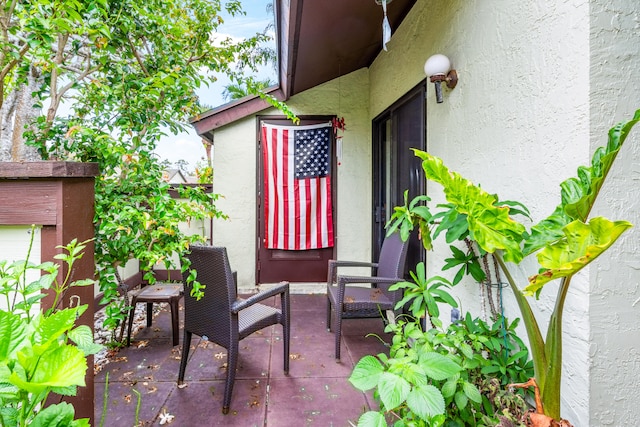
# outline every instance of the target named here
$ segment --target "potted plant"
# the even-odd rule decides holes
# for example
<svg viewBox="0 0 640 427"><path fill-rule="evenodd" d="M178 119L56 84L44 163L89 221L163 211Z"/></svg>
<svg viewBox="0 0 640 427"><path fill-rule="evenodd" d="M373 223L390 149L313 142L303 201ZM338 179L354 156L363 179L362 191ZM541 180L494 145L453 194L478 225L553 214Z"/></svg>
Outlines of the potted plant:
<svg viewBox="0 0 640 427"><path fill-rule="evenodd" d="M589 217L592 208L611 168L630 130L640 119L640 109L631 120L617 124L609 130L607 146L598 148L595 152L590 166L578 168L578 177L566 180L561 185L561 202L552 214L527 230L525 226L513 218L514 213L523 214L522 204L500 201L496 195L489 194L457 173L449 170L440 159L426 152L414 150L421 159L426 178L442 185L447 202L445 211L435 214L415 202L397 208L397 220L391 229L399 228L406 238L414 227L419 227L425 248L431 249L434 231L439 232L446 228L448 242L469 239L477 244L482 252L493 254L517 301L529 340L535 375L525 386L533 385L539 391L536 412L530 415L527 422L532 426L570 426L569 422L561 419L560 409L562 366L562 317L569 286L574 275L608 249L632 225L624 220L613 221L603 217ZM556 279L561 280L545 337L526 297L539 296L546 284ZM521 288L510 272L510 264L518 264L524 259L535 254L540 270L529 277L527 284ZM467 265L477 265L477 256L467 258Z"/></svg>

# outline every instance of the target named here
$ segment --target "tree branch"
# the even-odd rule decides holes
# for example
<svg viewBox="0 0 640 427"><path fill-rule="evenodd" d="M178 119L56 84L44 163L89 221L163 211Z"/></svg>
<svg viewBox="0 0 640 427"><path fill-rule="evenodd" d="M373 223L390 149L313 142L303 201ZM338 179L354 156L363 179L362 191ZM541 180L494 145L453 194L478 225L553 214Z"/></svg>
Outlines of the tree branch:
<svg viewBox="0 0 640 427"><path fill-rule="evenodd" d="M144 64L141 57L140 56L138 51L133 44L129 36L127 36L127 40L132 51L134 55L144 74L148 77L150 77L150 74L144 65Z"/></svg>

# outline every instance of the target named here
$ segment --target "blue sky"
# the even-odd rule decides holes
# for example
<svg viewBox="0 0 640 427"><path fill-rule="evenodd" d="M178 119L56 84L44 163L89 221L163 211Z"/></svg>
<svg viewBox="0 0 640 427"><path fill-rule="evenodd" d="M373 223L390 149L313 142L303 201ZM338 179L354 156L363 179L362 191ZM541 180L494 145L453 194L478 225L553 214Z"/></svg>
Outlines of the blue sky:
<svg viewBox="0 0 640 427"><path fill-rule="evenodd" d="M243 9L247 12L245 16L230 17L223 14L224 23L219 29L218 34L222 37L231 36L237 38L246 38L264 30L273 18L268 15L266 10L267 4L273 0L244 0L242 3ZM166 159L173 163L179 159L186 160L193 168L205 155L200 138L189 125L189 131L179 135L171 135L162 139L155 151L162 159ZM218 106L226 103L221 94L229 81L223 76L208 87L201 88L198 93L203 103L212 106ZM271 77L272 81L276 79L274 70L270 68L260 70L259 77Z"/></svg>

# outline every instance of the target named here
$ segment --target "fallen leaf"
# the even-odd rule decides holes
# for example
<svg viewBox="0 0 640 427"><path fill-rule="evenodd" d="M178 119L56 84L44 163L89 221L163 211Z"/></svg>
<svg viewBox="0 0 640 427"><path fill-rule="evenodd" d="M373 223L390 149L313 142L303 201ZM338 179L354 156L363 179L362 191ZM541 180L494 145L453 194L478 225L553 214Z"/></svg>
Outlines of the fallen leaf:
<svg viewBox="0 0 640 427"><path fill-rule="evenodd" d="M162 425L171 423L174 420L175 416L167 412L165 408L164 407L162 413L159 414L159 424Z"/></svg>
<svg viewBox="0 0 640 427"><path fill-rule="evenodd" d="M289 354L291 355L289 356L291 360L297 360L302 359L302 357L301 355L296 353L291 353L293 354Z"/></svg>
<svg viewBox="0 0 640 427"><path fill-rule="evenodd" d="M225 357L227 355L223 352L219 352L219 353L214 354L214 358L219 359L221 359Z"/></svg>

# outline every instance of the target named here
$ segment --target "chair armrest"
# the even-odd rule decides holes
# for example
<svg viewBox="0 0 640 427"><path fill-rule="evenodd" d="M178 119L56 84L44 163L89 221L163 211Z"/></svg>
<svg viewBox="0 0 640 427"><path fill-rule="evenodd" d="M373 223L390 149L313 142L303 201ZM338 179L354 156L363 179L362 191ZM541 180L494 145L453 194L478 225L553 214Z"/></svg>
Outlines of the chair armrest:
<svg viewBox="0 0 640 427"><path fill-rule="evenodd" d="M378 263L369 262L353 261L329 260L328 269L328 277L327 282L329 286L336 282L338 267L368 267L373 269L378 267Z"/></svg>
<svg viewBox="0 0 640 427"><path fill-rule="evenodd" d="M284 294L289 294L289 282L281 282L280 284L270 289L266 289L243 300L238 300L233 303L231 307L231 312L236 314L243 309L248 307L254 304L276 295L286 293Z"/></svg>
<svg viewBox="0 0 640 427"><path fill-rule="evenodd" d="M331 260L329 260L329 266L341 267L345 266L354 267L378 267L378 263L369 262L353 261Z"/></svg>
<svg viewBox="0 0 640 427"><path fill-rule="evenodd" d="M388 283L392 284L404 281L404 279L400 278L378 277L352 276L338 276L338 286L343 287L348 284L359 283L368 283L373 284L384 283Z"/></svg>

